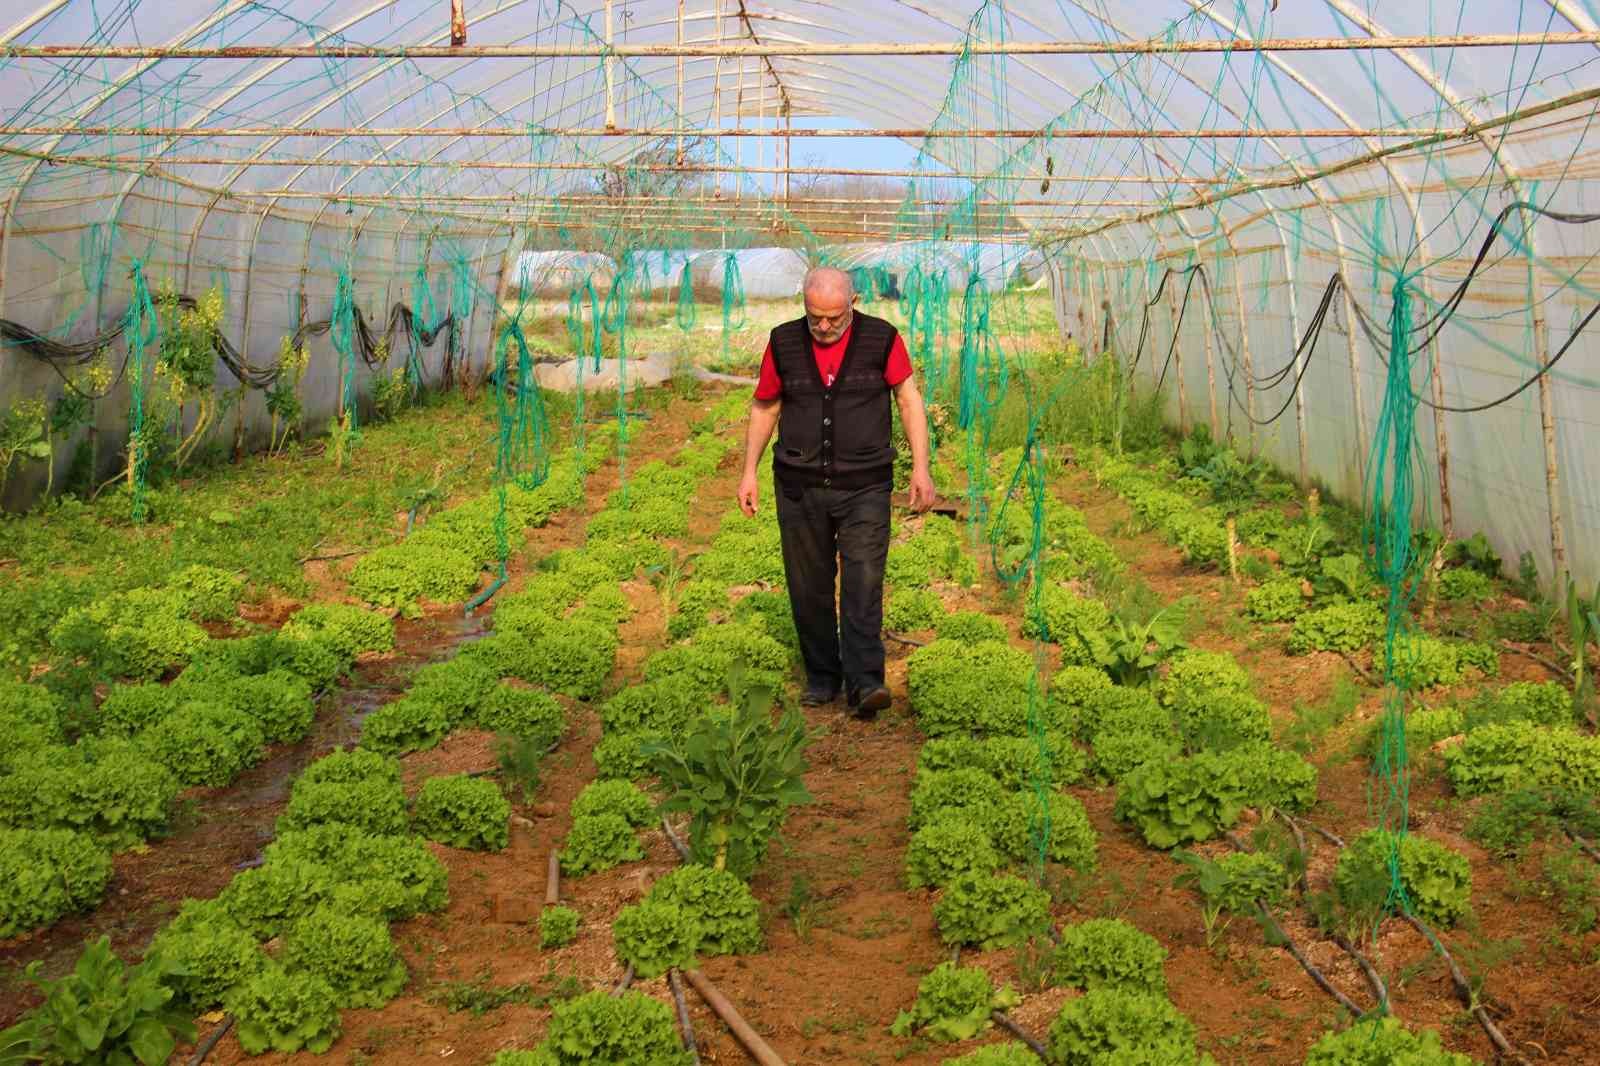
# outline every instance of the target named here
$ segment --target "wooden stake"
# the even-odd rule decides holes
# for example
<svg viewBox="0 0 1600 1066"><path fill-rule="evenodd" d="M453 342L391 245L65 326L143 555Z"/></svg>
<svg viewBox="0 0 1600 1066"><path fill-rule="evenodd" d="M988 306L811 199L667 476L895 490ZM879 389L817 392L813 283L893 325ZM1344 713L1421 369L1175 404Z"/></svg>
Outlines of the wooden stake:
<svg viewBox="0 0 1600 1066"><path fill-rule="evenodd" d="M559 851L551 850L548 860L546 902L546 906L557 906L560 901L560 874Z"/></svg>
<svg viewBox="0 0 1600 1066"><path fill-rule="evenodd" d="M462 49L467 43L467 25L464 10L464 0L451 0L451 49Z"/></svg>
<svg viewBox="0 0 1600 1066"><path fill-rule="evenodd" d="M1238 547L1235 517L1229 516L1225 523L1227 539L1227 561L1230 577L1235 585L1239 584Z"/></svg>

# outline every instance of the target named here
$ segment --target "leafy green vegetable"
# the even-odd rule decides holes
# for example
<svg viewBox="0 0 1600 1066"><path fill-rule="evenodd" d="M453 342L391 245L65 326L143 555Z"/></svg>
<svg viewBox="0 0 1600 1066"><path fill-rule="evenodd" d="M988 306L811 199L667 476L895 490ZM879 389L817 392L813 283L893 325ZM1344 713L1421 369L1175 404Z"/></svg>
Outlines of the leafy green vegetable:
<svg viewBox="0 0 1600 1066"><path fill-rule="evenodd" d="M353 781L321 780L303 775L293 786L285 812L278 820L279 833L324 824L338 824L376 834L400 834L408 831L408 821L405 795L399 783L379 776L366 777Z"/></svg>
<svg viewBox="0 0 1600 1066"><path fill-rule="evenodd" d="M9 1061L91 1066L160 1066L168 1061L179 1041L193 1040L196 1031L185 1014L171 1006L173 991L164 984L172 963L153 952L139 965L128 967L111 950L107 935L84 949L71 973L54 981L40 978L41 962L30 963L24 972L26 981L43 993L44 1001L12 1027L0 1033L0 1043Z"/></svg>
<svg viewBox="0 0 1600 1066"><path fill-rule="evenodd" d="M883 624L886 628L900 632L911 632L934 629L947 614L941 595L931 589L916 587L908 587L891 592L884 600Z"/></svg>
<svg viewBox="0 0 1600 1066"><path fill-rule="evenodd" d="M993 1044L984 1046L956 1058L944 1060L944 1066L1036 1066L1040 1060L1030 1048L1019 1042L1009 1042L1002 1044Z"/></svg>
<svg viewBox="0 0 1600 1066"><path fill-rule="evenodd" d="M996 991L986 971L975 967L961 967L949 962L939 964L921 980L913 1010L899 1013L891 1028L893 1035L908 1036L915 1032L937 1042L955 1042L972 1038L992 1026L991 1012L1017 1005L1022 1000L1008 985Z"/></svg>
<svg viewBox="0 0 1600 1066"><path fill-rule="evenodd" d="M243 712L215 703L190 702L146 729L136 739L136 744L164 766L183 784L217 786L228 784L235 776L258 761L264 751L265 739L258 721Z"/></svg>
<svg viewBox="0 0 1600 1066"><path fill-rule="evenodd" d="M1306 609L1306 599L1300 579L1292 577L1275 577L1248 591L1245 597L1245 614L1253 620L1265 622L1292 621Z"/></svg>
<svg viewBox="0 0 1600 1066"><path fill-rule="evenodd" d="M758 690L730 715L705 715L686 734L644 747L667 795L661 811L690 813L689 843L693 860L749 878L764 855L771 835L780 828L790 808L812 800L801 779L806 769L805 750L812 738L799 711L788 708L775 723L771 716L772 692Z"/></svg>
<svg viewBox="0 0 1600 1066"><path fill-rule="evenodd" d="M647 898L676 904L690 916L700 929L699 953L708 956L749 953L760 949L762 938L759 906L746 883L729 871L698 865L684 865L676 868L655 882Z"/></svg>
<svg viewBox="0 0 1600 1066"><path fill-rule="evenodd" d="M1196 1048L1194 1026L1163 996L1114 987L1092 988L1081 997L1067 1001L1049 1030L1049 1048L1055 1061L1063 1066L1097 1066L1109 1062L1147 1063L1165 1066L1195 1066L1203 1061Z"/></svg>
<svg viewBox="0 0 1600 1066"><path fill-rule="evenodd" d="M1009 793L992 812L986 823L994 843L1001 855L1016 861L1031 859L1035 856L1040 835L1049 834L1044 856L1050 861L1061 863L1080 872L1091 872L1097 865L1097 835L1081 802L1075 797L1060 791L1050 792L1041 810L1038 792L1025 787Z"/></svg>
<svg viewBox="0 0 1600 1066"><path fill-rule="evenodd" d="M691 1057L682 1049L671 1007L641 992L629 991L614 998L608 991L597 990L555 1006L545 1039L536 1055L543 1054L542 1066L686 1066Z"/></svg>
<svg viewBox="0 0 1600 1066"><path fill-rule="evenodd" d="M541 913L538 924L541 949L550 949L563 947L573 942L576 938L580 923L580 916L576 910L563 906L547 906Z"/></svg>
<svg viewBox="0 0 1600 1066"><path fill-rule="evenodd" d="M1333 874L1334 893L1345 906L1355 906L1369 900L1371 884L1390 882L1390 857L1398 847L1399 880L1409 907L1419 918L1436 926L1451 927L1467 912L1471 891L1471 868L1466 858L1440 842L1414 834L1396 835L1383 830L1368 830L1350 844L1340 855Z"/></svg>
<svg viewBox="0 0 1600 1066"><path fill-rule="evenodd" d="M421 913L441 910L447 902L447 869L421 838L409 835L374 836L334 822L303 830L283 833L267 849L268 869L279 863L310 865L314 876L320 877L330 892L348 884L379 905L379 910L364 911L371 916L381 915L395 921Z"/></svg>
<svg viewBox="0 0 1600 1066"><path fill-rule="evenodd" d="M68 912L89 908L99 902L112 873L111 860L103 846L87 834L67 829L0 829L0 939L49 925Z"/></svg>
<svg viewBox="0 0 1600 1066"><path fill-rule="evenodd" d="M949 640L937 640L914 652L908 660L907 684L911 705L922 731L930 737L971 733L1019 735L1026 732L1030 679L1033 675L1033 663L1027 653L996 641L971 645Z"/></svg>
<svg viewBox="0 0 1600 1066"><path fill-rule="evenodd" d="M1121 919L1097 918L1066 926L1052 955L1052 977L1055 984L1085 989L1113 988L1164 996L1166 992L1164 966L1167 950L1154 938Z"/></svg>
<svg viewBox="0 0 1600 1066"><path fill-rule="evenodd" d="M982 769L969 767L940 771L923 771L918 774L910 799L909 827L915 830L947 814L962 814L978 825L986 825L1005 795L1005 790L994 777Z"/></svg>
<svg viewBox="0 0 1600 1066"><path fill-rule="evenodd" d="M699 687L679 676L671 676L653 681L649 681L624 688L601 705L599 714L606 733L636 733L648 730L668 734L686 727L706 708L707 696Z"/></svg>
<svg viewBox="0 0 1600 1066"><path fill-rule="evenodd" d="M128 741L82 742L70 748L47 748L28 764L0 778L0 824L20 828L70 828L88 832L112 848L131 846L163 829L180 788L177 779L163 766Z"/></svg>
<svg viewBox="0 0 1600 1066"><path fill-rule="evenodd" d="M1514 721L1484 726L1467 734L1463 741L1445 752L1446 772L1455 790L1464 797L1504 792L1522 788L1552 788L1592 794L1600 790L1600 737L1590 736L1568 728L1545 727Z"/></svg>
<svg viewBox="0 0 1600 1066"><path fill-rule="evenodd" d="M1043 931L1049 924L1050 895L1018 877L1002 874L964 874L947 884L934 908L934 916L945 944L973 944L985 950L1014 946Z"/></svg>
<svg viewBox="0 0 1600 1066"><path fill-rule="evenodd" d="M984 826L969 819L969 811L958 810L943 813L913 833L906 855L906 876L909 887L940 887L964 873L991 874L1000 867L1000 859Z"/></svg>
<svg viewBox="0 0 1600 1066"><path fill-rule="evenodd" d="M220 1003L229 990L263 971L270 962L253 936L233 921L216 900L191 900L185 901L178 915L152 939L151 950L170 960L174 968L166 981L176 992L179 1001L194 1011L204 1011Z"/></svg>
<svg viewBox="0 0 1600 1066"><path fill-rule="evenodd" d="M1296 619L1287 643L1287 649L1290 655L1306 654L1312 651L1329 651L1352 652L1368 646L1383 634L1385 617L1379 607L1369 601L1336 604L1303 613Z"/></svg>
<svg viewBox="0 0 1600 1066"><path fill-rule="evenodd" d="M288 1053L304 1050L319 1054L327 1051L341 1033L340 1013L334 990L322 977L306 972L289 972L274 962L261 972L231 991L225 998L226 1011L235 1019L238 1039L246 1052L253 1055L273 1051Z"/></svg>
<svg viewBox="0 0 1600 1066"><path fill-rule="evenodd" d="M260 942L270 939L285 931L292 922L311 912L332 889L334 882L329 868L313 862L281 859L238 873L217 898L224 912Z"/></svg>
<svg viewBox="0 0 1600 1066"><path fill-rule="evenodd" d="M655 805L647 795L631 782L615 779L593 781L586 786L572 802L570 810L573 819L607 813L620 815L633 827L642 827L655 821Z"/></svg>
<svg viewBox="0 0 1600 1066"><path fill-rule="evenodd" d="M647 899L642 902L622 909L613 923L612 930L616 953L619 959L632 966L637 977L647 980L661 975L670 969L692 967L701 936L700 926L688 910L664 898Z"/></svg>
<svg viewBox="0 0 1600 1066"><path fill-rule="evenodd" d="M416 801L414 819L416 830L429 839L455 847L496 851L504 849L509 842L510 805L494 781L458 774L431 778L425 781Z"/></svg>
<svg viewBox="0 0 1600 1066"><path fill-rule="evenodd" d="M1369 1020L1360 1020L1340 1032L1326 1032L1308 1052L1305 1066L1475 1066L1476 1061L1467 1055L1444 1050L1437 1032L1430 1030L1414 1033L1408 1030L1394 1016L1383 1016Z"/></svg>
<svg viewBox="0 0 1600 1066"><path fill-rule="evenodd" d="M1167 761L1147 761L1118 781L1118 796L1114 810L1117 818L1134 822L1149 845L1166 849L1185 842L1208 840L1234 825L1249 800L1250 786L1237 760L1209 752L1200 752L1193 756Z"/></svg>
<svg viewBox="0 0 1600 1066"><path fill-rule="evenodd" d="M644 858L644 852L631 825L622 816L615 814L600 814L574 820L561 852L560 862L563 873L572 876L579 876L613 867L621 863Z"/></svg>
<svg viewBox="0 0 1600 1066"><path fill-rule="evenodd" d="M320 638L344 658L351 660L363 652L387 652L395 647L394 623L387 615L346 604L316 603L302 608L289 618L282 630L283 636L297 639Z"/></svg>
<svg viewBox="0 0 1600 1066"><path fill-rule="evenodd" d="M377 919L340 913L332 908L322 906L292 924L284 941L283 959L289 970L310 972L328 982L340 1007L380 1007L396 996L406 983L407 973L390 936L387 923Z"/></svg>

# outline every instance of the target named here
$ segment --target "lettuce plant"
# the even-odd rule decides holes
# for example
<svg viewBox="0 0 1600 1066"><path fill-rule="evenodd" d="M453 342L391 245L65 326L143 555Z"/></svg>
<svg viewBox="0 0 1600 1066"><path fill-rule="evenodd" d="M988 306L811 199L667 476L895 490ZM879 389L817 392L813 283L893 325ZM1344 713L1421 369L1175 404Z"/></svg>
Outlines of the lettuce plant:
<svg viewBox="0 0 1600 1066"><path fill-rule="evenodd" d="M496 851L504 849L509 842L510 805L494 781L458 774L431 778L425 781L415 803L414 822L416 830L429 839L458 848Z"/></svg>
<svg viewBox="0 0 1600 1066"><path fill-rule="evenodd" d="M575 940L579 929L580 917L577 911L571 908L562 906L547 906L541 913L538 924L541 949L552 949L566 946Z"/></svg>
<svg viewBox="0 0 1600 1066"><path fill-rule="evenodd" d="M692 1058L682 1049L672 1009L661 1001L635 990L614 997L607 990L597 990L555 1006L544 1041L535 1055L540 1066L593 1066L602 1062L611 1066L686 1066Z"/></svg>
<svg viewBox="0 0 1600 1066"><path fill-rule="evenodd" d="M1000 858L985 827L970 819L967 811L951 811L931 820L913 834L906 855L906 879L910 888L939 887L965 873L993 874L1000 866Z"/></svg>
<svg viewBox="0 0 1600 1066"><path fill-rule="evenodd" d="M945 943L974 945L984 950L1014 946L1043 931L1049 924L1050 897L1048 892L1009 874L963 874L947 884L934 908L934 916Z"/></svg>
<svg viewBox="0 0 1600 1066"><path fill-rule="evenodd" d="M1159 941L1121 919L1097 918L1066 926L1052 955L1052 979L1055 984L1084 989L1113 988L1164 996L1166 992L1164 969L1167 952Z"/></svg>
<svg viewBox="0 0 1600 1066"><path fill-rule="evenodd" d="M691 864L678 867L655 882L647 898L676 904L690 916L700 929L699 953L707 956L750 953L760 949L762 941L760 907L747 884L729 871Z"/></svg>
<svg viewBox="0 0 1600 1066"><path fill-rule="evenodd" d="M335 992L323 978L308 972L290 972L274 962L229 992L224 1001L227 1012L235 1019L237 1036L244 1051L253 1055L274 1051L287 1054L303 1050L318 1054L328 1051L341 1032L340 1012Z"/></svg>
<svg viewBox="0 0 1600 1066"><path fill-rule="evenodd" d="M1159 1063L1163 1066L1196 1066L1203 1061L1196 1047L1194 1026L1164 996L1116 987L1096 987L1065 1004L1049 1030L1049 1048L1055 1062L1067 1066L1095 1066L1106 1061Z"/></svg>
<svg viewBox="0 0 1600 1066"><path fill-rule="evenodd" d="M995 989L988 974L978 967L961 967L949 962L939 964L920 981L915 1004L911 1010L899 1014L891 1028L893 1035L906 1036L916 1033L936 1042L955 1042L970 1039L992 1026L991 1012L1017 1005L1022 999L1008 986Z"/></svg>
<svg viewBox="0 0 1600 1066"><path fill-rule="evenodd" d="M292 924L284 940L283 961L290 970L312 973L328 983L341 1007L380 1007L397 995L407 981L407 972L394 945L387 924L381 920L342 913L322 906Z"/></svg>
<svg viewBox="0 0 1600 1066"><path fill-rule="evenodd" d="M50 925L66 913L91 907L100 901L111 875L111 859L102 845L86 834L67 829L0 829L0 939Z"/></svg>
<svg viewBox="0 0 1600 1066"><path fill-rule="evenodd" d="M670 969L691 967L700 942L701 928L688 910L664 898L647 899L643 902L623 908L612 924L613 940L618 958L632 966L636 977L646 980L660 976Z"/></svg>

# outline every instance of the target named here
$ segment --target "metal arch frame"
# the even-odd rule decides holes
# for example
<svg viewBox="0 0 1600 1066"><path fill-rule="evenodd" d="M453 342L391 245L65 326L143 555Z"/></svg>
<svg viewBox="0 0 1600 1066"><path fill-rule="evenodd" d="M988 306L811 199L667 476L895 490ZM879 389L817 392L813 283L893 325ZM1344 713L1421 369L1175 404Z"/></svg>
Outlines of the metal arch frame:
<svg viewBox="0 0 1600 1066"><path fill-rule="evenodd" d="M41 158L31 164L8 195L4 209L0 214L0 315L4 314L6 287L11 245L10 230L17 204L43 162ZM84 117L92 113L160 62L147 60L134 65L112 83L76 109L72 124L80 126ZM209 30L251 4L254 0L229 0L210 15L173 38L173 42L181 44ZM52 150L64 140L66 134L51 139L45 152ZM53 14L56 0L50 0L40 11ZM96 319L100 313L97 305Z"/></svg>

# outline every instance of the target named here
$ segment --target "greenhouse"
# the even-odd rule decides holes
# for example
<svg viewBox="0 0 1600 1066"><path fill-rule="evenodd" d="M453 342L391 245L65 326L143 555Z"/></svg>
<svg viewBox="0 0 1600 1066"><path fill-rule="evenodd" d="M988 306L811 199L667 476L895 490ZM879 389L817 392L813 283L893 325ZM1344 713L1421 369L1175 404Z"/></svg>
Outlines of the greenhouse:
<svg viewBox="0 0 1600 1066"><path fill-rule="evenodd" d="M1600 6L1588 0L1050 2L664 0L21 0L0 14L0 978L0 1063L478 1063L483 1066L953 1062L966 1065L1600 1063L1600 350L1599 315Z"/></svg>

